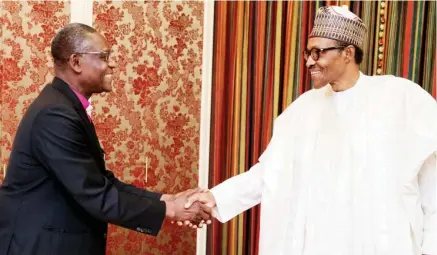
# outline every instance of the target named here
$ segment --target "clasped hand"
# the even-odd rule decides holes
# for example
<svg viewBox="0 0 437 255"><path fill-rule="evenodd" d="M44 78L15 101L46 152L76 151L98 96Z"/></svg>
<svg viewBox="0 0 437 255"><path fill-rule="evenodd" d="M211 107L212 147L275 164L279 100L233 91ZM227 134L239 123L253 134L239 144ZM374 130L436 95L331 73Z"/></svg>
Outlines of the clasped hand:
<svg viewBox="0 0 437 255"><path fill-rule="evenodd" d="M191 189L174 195L166 194L160 198L166 203L166 215L173 223L178 221L178 225L184 225L189 226L195 228L199 227L200 229L205 224L211 224L211 218L212 210L211 208L215 206L215 201L211 201L209 196L211 192L198 188L194 189Z"/></svg>

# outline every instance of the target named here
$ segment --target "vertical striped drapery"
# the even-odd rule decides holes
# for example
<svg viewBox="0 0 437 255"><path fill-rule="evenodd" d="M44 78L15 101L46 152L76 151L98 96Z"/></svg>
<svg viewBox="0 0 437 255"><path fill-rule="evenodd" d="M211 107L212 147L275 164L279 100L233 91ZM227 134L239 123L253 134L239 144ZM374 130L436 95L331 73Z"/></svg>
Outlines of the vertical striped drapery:
<svg viewBox="0 0 437 255"><path fill-rule="evenodd" d="M411 1L405 2L389 1L387 11L387 26L385 51L384 56L385 60L385 73L407 78L421 85L423 88L431 93L435 92L435 88L436 84L435 80L436 70L435 62L436 56L436 25L435 21L436 13L436 1Z"/></svg>
<svg viewBox="0 0 437 255"><path fill-rule="evenodd" d="M298 94L309 89L310 85L302 62L297 66L295 59L299 58L304 46L303 41L294 40L298 37L306 37L310 26L307 20L313 20L312 16L305 20L297 19L311 6L307 3L301 2L282 3L278 2L216 2L213 91L212 100L212 127L211 176L212 186L228 178L243 172L253 165L268 143L272 130L272 121ZM209 248L208 254L255 254L257 249L259 208L256 208L223 225L214 224L210 229ZM302 80L305 86L298 87Z"/></svg>
<svg viewBox="0 0 437 255"><path fill-rule="evenodd" d="M359 15L368 27L368 33L363 49L365 53L364 60L360 67L363 72L370 75L383 74L392 74L413 80L435 96L436 87L435 28L436 2L336 1L311 1L267 2L226 1L215 3L213 72L210 167L210 188L233 176L244 172L257 162L258 158L267 145L271 137L274 119L298 96L311 88L311 83L301 52L305 49L308 35L311 30L316 10L322 5L348 5L350 10ZM257 254L259 233L259 207L257 206L225 224L214 222L208 230L208 254Z"/></svg>

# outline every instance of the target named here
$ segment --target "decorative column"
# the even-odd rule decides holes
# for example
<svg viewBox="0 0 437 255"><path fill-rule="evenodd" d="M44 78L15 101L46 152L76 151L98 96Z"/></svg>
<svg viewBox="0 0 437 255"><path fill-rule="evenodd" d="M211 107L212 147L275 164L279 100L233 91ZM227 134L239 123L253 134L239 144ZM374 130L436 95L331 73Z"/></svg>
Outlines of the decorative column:
<svg viewBox="0 0 437 255"><path fill-rule="evenodd" d="M375 58L376 68L373 69L375 70L376 69L376 75L380 75L384 73L384 52L385 46L386 24L386 17L387 13L386 8L386 1L380 1L378 8L378 18L377 25L378 23L377 30L377 40L378 44L376 48L376 53Z"/></svg>

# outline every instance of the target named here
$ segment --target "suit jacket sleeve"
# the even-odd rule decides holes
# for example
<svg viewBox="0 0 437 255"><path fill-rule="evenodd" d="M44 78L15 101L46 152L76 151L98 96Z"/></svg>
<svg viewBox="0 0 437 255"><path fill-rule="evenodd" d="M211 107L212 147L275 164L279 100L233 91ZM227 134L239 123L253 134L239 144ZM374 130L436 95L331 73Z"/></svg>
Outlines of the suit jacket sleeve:
<svg viewBox="0 0 437 255"><path fill-rule="evenodd" d="M90 149L85 128L81 119L74 110L64 106L49 106L42 110L36 118L31 129L33 152L46 169L85 210L97 219L148 234L157 235L162 225L166 210L165 203L155 198L140 195L131 188L120 188L116 186L125 186L107 174L104 169L100 169Z"/></svg>
<svg viewBox="0 0 437 255"><path fill-rule="evenodd" d="M147 190L139 188L133 185L129 184L127 184L121 181L114 176L113 172L106 170L105 172L105 176L113 182L116 187L120 190L139 196L146 198L154 199L159 201L162 195L161 193L147 191Z"/></svg>

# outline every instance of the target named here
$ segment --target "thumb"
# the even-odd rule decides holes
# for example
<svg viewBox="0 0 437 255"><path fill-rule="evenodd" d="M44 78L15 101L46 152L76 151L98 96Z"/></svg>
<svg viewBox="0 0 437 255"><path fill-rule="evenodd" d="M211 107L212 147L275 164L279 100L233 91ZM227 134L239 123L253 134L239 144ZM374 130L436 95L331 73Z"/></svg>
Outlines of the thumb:
<svg viewBox="0 0 437 255"><path fill-rule="evenodd" d="M193 188L195 189L190 189L184 192L183 194L184 196L189 197L195 194L200 192L200 188Z"/></svg>
<svg viewBox="0 0 437 255"><path fill-rule="evenodd" d="M202 195L200 201L201 202L207 206L211 208L215 207L216 206L216 202L214 197L211 192L206 192L208 193L203 193L203 197Z"/></svg>
<svg viewBox="0 0 437 255"><path fill-rule="evenodd" d="M187 201L184 206L186 209L190 207L191 207L191 206L194 202L199 200L200 196L200 194L198 193L194 194L193 194L188 197Z"/></svg>
<svg viewBox="0 0 437 255"><path fill-rule="evenodd" d="M215 207L215 203L212 201L204 201L206 202L205 205L211 208L214 207Z"/></svg>

